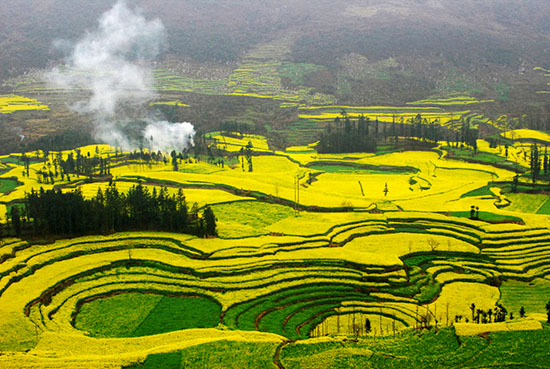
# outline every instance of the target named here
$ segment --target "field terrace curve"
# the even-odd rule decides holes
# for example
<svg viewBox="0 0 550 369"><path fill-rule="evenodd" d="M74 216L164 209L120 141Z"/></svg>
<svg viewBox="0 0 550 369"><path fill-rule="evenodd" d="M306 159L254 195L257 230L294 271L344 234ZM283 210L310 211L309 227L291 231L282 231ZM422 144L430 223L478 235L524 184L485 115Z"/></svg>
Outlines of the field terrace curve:
<svg viewBox="0 0 550 369"><path fill-rule="evenodd" d="M0 250L0 310L5 318L1 327L3 344L18 337L18 344L31 347L30 351L0 356L0 367L41 367L118 367L142 360L151 353L173 351L191 345L223 339L275 342L310 337L321 322L337 315L356 314L379 315L396 322L399 328L417 325L423 311L442 322L433 305L449 285L473 282L491 287L506 279L529 280L550 274L550 233L548 229L522 226L495 227L483 222L428 213L397 212L382 214L365 214L364 220L334 225L324 233L305 236L264 236L236 239L200 239L189 236L158 233L128 233L63 240L47 245L33 245L14 239L4 244ZM185 330L141 337L123 338L101 338L92 336L74 326L78 310L86 301L123 292L148 292L190 296L205 296L220 303L222 309L218 328ZM410 243L394 248L386 247L406 238Z"/></svg>

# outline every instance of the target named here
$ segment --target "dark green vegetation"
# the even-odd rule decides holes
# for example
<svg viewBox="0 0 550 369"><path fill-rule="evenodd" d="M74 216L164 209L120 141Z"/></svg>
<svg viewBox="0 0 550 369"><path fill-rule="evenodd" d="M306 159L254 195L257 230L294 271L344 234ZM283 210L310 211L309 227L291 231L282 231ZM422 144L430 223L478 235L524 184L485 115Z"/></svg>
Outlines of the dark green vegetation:
<svg viewBox="0 0 550 369"><path fill-rule="evenodd" d="M507 160L506 158L495 154L473 150L469 148L461 147L460 148L449 146L441 147L448 152L447 158L451 159L455 159L473 163L486 164L513 171L519 171L523 172L527 169L512 161Z"/></svg>
<svg viewBox="0 0 550 369"><path fill-rule="evenodd" d="M198 296L166 296L150 293L129 292L111 296L99 296L95 299L82 305L75 319L75 327L88 332L95 337L134 337L150 335L191 328L212 328L218 326L221 306L210 299Z"/></svg>
<svg viewBox="0 0 550 369"><path fill-rule="evenodd" d="M146 360L142 363L129 367L125 367L129 369L131 368L156 369L177 369L182 368L181 363L181 352L171 352L173 353L153 354L148 356Z"/></svg>
<svg viewBox="0 0 550 369"><path fill-rule="evenodd" d="M470 197L476 197L480 196L489 197L495 197L494 193L490 190L490 186L484 186L466 193L462 195L461 194L461 198Z"/></svg>
<svg viewBox="0 0 550 369"><path fill-rule="evenodd" d="M521 218L509 215L497 214L490 212L481 211L477 213L476 212L477 216L473 218L475 219L491 223L514 223L523 224L523 220ZM471 218L471 211L462 211L460 212L451 212L450 215L458 217L466 217Z"/></svg>
<svg viewBox="0 0 550 369"><path fill-rule="evenodd" d="M200 215L197 203L189 210L181 189L175 194L169 196L167 188L163 187L157 194L156 188L151 192L141 184L135 185L126 193L119 192L114 182L103 192L100 187L96 196L91 199L85 199L79 189L69 192L63 193L60 189L35 192L26 195L24 215L26 220L24 228L14 228L16 234L39 236L51 235L62 236L119 232L125 230L162 230L181 233L187 233L202 236L216 236L216 220L211 208L207 206ZM20 215L13 217L19 222Z"/></svg>
<svg viewBox="0 0 550 369"><path fill-rule="evenodd" d="M21 161L21 157L17 156L17 157L12 156L8 156L0 159L0 162L4 164L10 163L15 164L21 164L22 160ZM31 161L31 163L35 163L39 161Z"/></svg>
<svg viewBox="0 0 550 369"><path fill-rule="evenodd" d="M20 185L16 178L12 179L6 179L2 178L1 180L0 178L0 193L7 193L13 190L18 186Z"/></svg>
<svg viewBox="0 0 550 369"><path fill-rule="evenodd" d="M378 122L378 119L372 120L362 115L356 120L349 119L346 111L341 111L341 117L336 117L333 124L328 124L325 133L321 135L320 140L316 147L318 153L340 153L363 152L377 152L377 146L392 139L397 143L399 137L413 137L422 142L431 142L435 144L444 137L450 135L443 127L434 120L430 121L424 118L419 114L414 118L409 119L408 124L399 123L394 119L393 123L387 124ZM473 137L477 137L477 130L469 130L465 130L470 134L463 134L462 137L457 137L457 141L470 144ZM454 139L454 132L452 136Z"/></svg>
<svg viewBox="0 0 550 369"><path fill-rule="evenodd" d="M398 166L386 166L364 165L352 163L324 161L322 162L311 162L306 166L309 168L329 173L349 173L372 174L382 174L386 175L397 174L412 174L418 172L417 168Z"/></svg>
<svg viewBox="0 0 550 369"><path fill-rule="evenodd" d="M375 170L361 167L357 166L348 165L341 165L337 164L333 165L327 164L319 164L315 165L308 166L312 169L329 173L346 173L369 174L391 174L383 170ZM394 174L403 174L398 172L394 172Z"/></svg>
<svg viewBox="0 0 550 369"><path fill-rule="evenodd" d="M537 214L545 214L550 215L550 199L547 199L542 206L538 209Z"/></svg>

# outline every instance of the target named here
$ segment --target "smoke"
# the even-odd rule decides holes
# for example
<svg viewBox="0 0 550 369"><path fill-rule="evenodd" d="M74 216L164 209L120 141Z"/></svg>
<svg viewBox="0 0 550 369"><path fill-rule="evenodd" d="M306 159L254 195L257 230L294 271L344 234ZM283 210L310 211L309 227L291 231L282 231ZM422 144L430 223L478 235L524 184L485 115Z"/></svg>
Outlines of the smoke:
<svg viewBox="0 0 550 369"><path fill-rule="evenodd" d="M195 133L193 125L190 123L185 122L172 124L166 121L159 121L155 122L148 124L144 131L144 138L148 147L154 151L159 151L157 150L166 151L165 148L177 148L186 147L188 144L193 145L193 137Z"/></svg>
<svg viewBox="0 0 550 369"><path fill-rule="evenodd" d="M96 123L95 130L95 137L109 144L127 149L137 148L142 140L147 141L153 132L155 150L167 151L172 149L181 150L191 144L194 130L190 123L171 124L167 122L151 122L144 129L134 122L139 121L149 121L142 109L145 104L156 96L152 71L146 62L159 55L165 45L166 35L165 28L159 19L147 20L139 9L130 9L124 0L120 0L99 18L97 29L87 33L76 43L71 43L65 40L57 40L54 45L67 53L64 67L57 67L45 76L48 82L68 91L89 91L89 96L70 107L81 114L93 114ZM139 128L142 137L133 137L127 133Z"/></svg>

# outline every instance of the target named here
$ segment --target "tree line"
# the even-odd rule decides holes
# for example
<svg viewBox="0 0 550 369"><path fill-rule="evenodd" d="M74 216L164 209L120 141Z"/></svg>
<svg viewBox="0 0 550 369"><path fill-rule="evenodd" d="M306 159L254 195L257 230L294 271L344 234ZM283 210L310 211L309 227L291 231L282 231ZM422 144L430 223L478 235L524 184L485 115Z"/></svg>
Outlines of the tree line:
<svg viewBox="0 0 550 369"><path fill-rule="evenodd" d="M382 123L377 118L373 120L361 114L356 120L351 120L346 111L342 110L341 115L335 118L333 124L328 124L321 136L316 149L320 153L376 152L378 143L392 138L397 144L399 137L413 138L425 142L436 142L442 140L444 135L443 129L438 119L429 120L420 114L408 119L394 116L391 123ZM471 129L469 120L463 122L461 130L453 138L460 142L475 146L475 141L477 137L477 130Z"/></svg>
<svg viewBox="0 0 550 369"><path fill-rule="evenodd" d="M464 319L466 323L471 322L471 323L484 324L495 322L502 322L506 321L508 311L502 304L498 303L496 305L493 309L489 309L485 310L477 308L474 302L468 307L471 311L471 320L467 317L460 315L455 315L455 322L458 323ZM550 323L550 300L545 306L547 314L547 323ZM520 318L524 318L526 314L526 309L522 306L519 311ZM509 320L514 320L514 315L511 311L508 316Z"/></svg>
<svg viewBox="0 0 550 369"><path fill-rule="evenodd" d="M550 180L550 172L549 159L547 150L547 146L544 150L544 154L540 153L538 145L533 144L531 148L530 157L530 165L531 177L533 184L539 179L543 179Z"/></svg>
<svg viewBox="0 0 550 369"><path fill-rule="evenodd" d="M120 192L112 182L104 192L99 188L97 194L92 199L85 199L80 189L64 193L60 189L32 191L26 195L24 207L13 206L10 211L11 228L16 235L44 236L48 235L65 236L78 236L86 234L100 234L127 231L143 230L162 231L192 234L200 237L217 236L216 219L212 210L208 205L201 211L196 203L190 208L181 189L170 196L166 187L162 187L158 192L155 187L151 192L140 183L131 187L127 193Z"/></svg>

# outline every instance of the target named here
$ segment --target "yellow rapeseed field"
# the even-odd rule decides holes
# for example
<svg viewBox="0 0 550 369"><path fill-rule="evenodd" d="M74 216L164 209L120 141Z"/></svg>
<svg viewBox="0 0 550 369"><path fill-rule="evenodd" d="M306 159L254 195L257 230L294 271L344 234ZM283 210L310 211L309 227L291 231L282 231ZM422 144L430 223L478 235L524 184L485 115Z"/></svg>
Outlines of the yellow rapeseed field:
<svg viewBox="0 0 550 369"><path fill-rule="evenodd" d="M536 330L542 329L541 322L536 320L520 320L516 321L483 324L461 323L455 324L455 330L457 335L462 336L473 336L488 332L511 331Z"/></svg>
<svg viewBox="0 0 550 369"><path fill-rule="evenodd" d="M456 96L448 98L435 98L429 99L419 100L412 102L407 102L408 105L428 105L432 106L459 105L466 105L483 103L494 102L494 100L478 100L470 96Z"/></svg>
<svg viewBox="0 0 550 369"><path fill-rule="evenodd" d="M550 134L543 132L535 130L527 129L516 129L505 132L501 133L503 137L517 140L522 139L532 139L541 141L546 142L550 142Z"/></svg>
<svg viewBox="0 0 550 369"><path fill-rule="evenodd" d="M48 106L39 102L38 100L21 96L15 95L0 95L0 113L6 114L10 114L14 112L21 111L37 110L46 111L50 110Z"/></svg>
<svg viewBox="0 0 550 369"><path fill-rule="evenodd" d="M0 331L0 346L10 354L0 356L0 367L118 367L144 360L148 354L176 351L191 345L222 340L245 340L251 342L281 342L286 339L275 334L218 329L193 329L136 338L92 338L70 324L76 308L83 299L127 289L153 289L174 294L201 294L219 301L223 311L265 296L310 286L342 286L368 292L373 301L356 296L344 297L334 313L314 328L310 335L357 334L358 323L370 319L376 335L386 335L416 325L421 316L428 315L441 326L451 325L456 315L469 316L471 303L484 310L494 307L500 297L499 289L488 283L496 278L541 277L548 274L547 217L525 209L521 216L526 224L491 224L484 221L453 216L452 211L467 212L473 203L482 211L518 217L517 209L497 209L494 203L502 191L491 184L488 195L469 197L461 196L495 181L509 181L516 173L491 166L451 160L438 151L396 152L380 155L359 153L343 154L318 154L311 145L289 147L284 151L271 152L264 136L213 133L211 137L232 152L252 142L253 150L263 155L252 155L253 172L243 171L241 165L221 166L193 159L180 161L177 172L170 163L146 164L137 160L110 168L118 189L124 192L141 181L149 192L167 186L170 195L182 189L187 201L205 205L247 200L265 204L283 202L256 217L275 217L264 225L260 236L233 238L206 238L157 232L131 232L102 236L89 236L24 247L10 238L0 248L0 256L9 255L0 265ZM6 213L7 205L20 200L31 190L59 188L66 192L77 186L88 199L107 187L107 181L86 183L83 177L72 176L71 183L40 184L37 172L48 166L46 161L31 164L29 177L23 176L24 166L8 162L1 178L16 177L22 184L9 194L0 196L0 216ZM106 145L91 145L79 149L80 155L110 157L118 150ZM237 214L219 212L218 224L234 227L245 226ZM521 321L482 330L535 329L535 323ZM509 156L523 157L530 148L519 144L509 148ZM457 324L458 334L476 334L478 327ZM503 156L502 149L491 149L480 140L478 150ZM416 256L428 263L424 271L416 264L406 267ZM292 210L294 201L309 208ZM47 159L51 164L59 153L51 152ZM60 152L63 159L77 151ZM238 204L231 204L236 212L244 210ZM423 283L419 294L414 283ZM67 284L63 280L81 276ZM44 158L44 152L32 154Z"/></svg>

